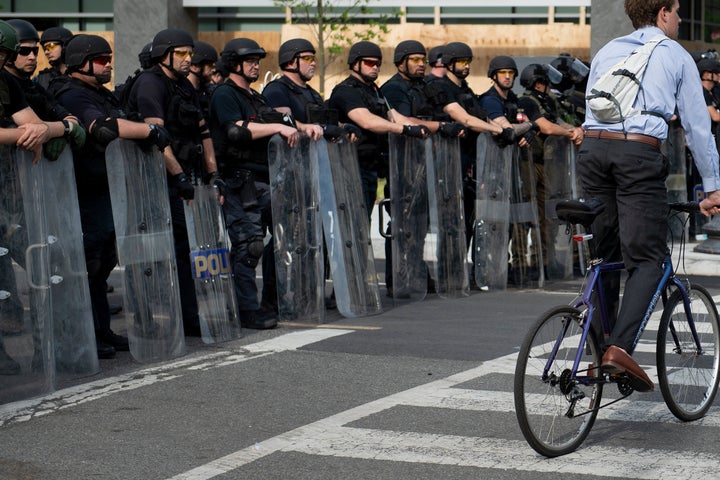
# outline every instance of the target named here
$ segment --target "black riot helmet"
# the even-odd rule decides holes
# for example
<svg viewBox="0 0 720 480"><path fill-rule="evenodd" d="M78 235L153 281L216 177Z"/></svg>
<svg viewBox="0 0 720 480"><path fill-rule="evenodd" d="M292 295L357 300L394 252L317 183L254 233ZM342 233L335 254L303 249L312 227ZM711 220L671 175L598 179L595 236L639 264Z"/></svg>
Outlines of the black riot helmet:
<svg viewBox="0 0 720 480"><path fill-rule="evenodd" d="M506 56L497 56L490 61L488 69L488 77L493 78L498 70L513 70L516 76L518 72L517 66L513 58Z"/></svg>
<svg viewBox="0 0 720 480"><path fill-rule="evenodd" d="M151 67L154 63L152 59L150 54L152 47L152 43L150 42L143 47L138 55L139 64L142 69L147 69Z"/></svg>
<svg viewBox="0 0 720 480"><path fill-rule="evenodd" d="M442 61L444 54L445 46L437 46L430 49L428 53L428 62L433 68L438 61Z"/></svg>
<svg viewBox="0 0 720 480"><path fill-rule="evenodd" d="M377 58L382 60L382 52L379 46L372 42L368 41L361 41L352 45L349 52L347 63L350 66L354 65L357 61L368 57Z"/></svg>
<svg viewBox="0 0 720 480"><path fill-rule="evenodd" d="M60 43L63 47L67 45L69 41L73 38L73 33L69 30L63 27L51 27L45 30L44 30L40 38L40 43L44 44L48 42L55 42Z"/></svg>
<svg viewBox="0 0 720 480"><path fill-rule="evenodd" d="M446 66L449 65L457 59L462 58L466 58L473 59L473 54L472 50L469 45L462 42L451 42L446 45L443 49L442 61Z"/></svg>
<svg viewBox="0 0 720 480"><path fill-rule="evenodd" d="M191 62L192 65L200 65L204 63L208 63L212 64L217 62L218 56L216 49L213 46L206 42L195 40L194 47Z"/></svg>
<svg viewBox="0 0 720 480"><path fill-rule="evenodd" d="M11 19L6 21L16 30L17 34L17 38L18 42L28 41L32 41L39 42L39 35L35 27L29 22L25 20L19 19Z"/></svg>
<svg viewBox="0 0 720 480"><path fill-rule="evenodd" d="M259 46L257 42L248 38L237 38L229 41L222 50L221 55L227 67L233 69L243 57L254 55L264 59L267 54L265 50Z"/></svg>
<svg viewBox="0 0 720 480"><path fill-rule="evenodd" d="M312 43L305 39L297 38L296 39L292 39L285 42L280 46L278 53L278 63L281 68L290 63L302 52L311 52L315 55L316 50Z"/></svg>
<svg viewBox="0 0 720 480"><path fill-rule="evenodd" d="M426 55L426 49L423 44L418 41L414 40L407 40L399 43L395 48L393 61L396 66L400 64L404 58L412 54L419 54Z"/></svg>
<svg viewBox="0 0 720 480"><path fill-rule="evenodd" d="M532 89L535 83L539 81L548 84L549 80L546 68L539 64L529 64L522 71L519 78L520 84L527 89Z"/></svg>
<svg viewBox="0 0 720 480"><path fill-rule="evenodd" d="M69 72L78 71L86 61L102 55L112 55L112 51L108 42L103 38L97 35L83 34L75 35L65 48L66 62Z"/></svg>
<svg viewBox="0 0 720 480"><path fill-rule="evenodd" d="M151 51L151 58L156 60L162 58L170 49L174 49L175 47L186 46L194 47L194 41L192 37L187 31L179 29L170 28L158 32L153 39Z"/></svg>
<svg viewBox="0 0 720 480"><path fill-rule="evenodd" d="M551 77L551 81L554 87L561 91L566 91L574 86L580 90L584 90L589 72L589 67L579 59L563 53L549 64L560 72L563 76L561 80L555 83Z"/></svg>

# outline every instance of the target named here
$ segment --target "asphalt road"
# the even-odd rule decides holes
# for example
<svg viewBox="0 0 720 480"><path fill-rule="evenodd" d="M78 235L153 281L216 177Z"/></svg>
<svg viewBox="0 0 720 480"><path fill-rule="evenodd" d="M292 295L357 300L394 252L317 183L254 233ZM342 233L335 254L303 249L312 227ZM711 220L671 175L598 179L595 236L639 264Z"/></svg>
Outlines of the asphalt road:
<svg viewBox="0 0 720 480"><path fill-rule="evenodd" d="M576 453L557 459L543 459L527 446L518 428L512 401L512 377L518 349L526 330L538 315L553 305L568 303L577 288L577 282L550 285L543 291L472 292L470 297L447 301L430 294L423 302L386 308L379 316L345 320L334 313L326 325L301 327L283 325L272 331L245 330L242 339L217 345L205 345L198 339L188 339L188 354L176 360L140 366L124 351L115 360L103 360L101 374L70 382L66 388L44 398L0 406L0 480L9 479L277 479L393 479L557 479L559 471L580 479L605 478L715 478L720 470L720 409L713 407L706 419L682 425L666 410L659 392L636 394L601 413L586 443ZM654 371L654 356L640 354L637 359L649 371ZM720 283L714 278L702 278L714 296L720 294ZM647 330L643 340L651 344L656 333Z"/></svg>

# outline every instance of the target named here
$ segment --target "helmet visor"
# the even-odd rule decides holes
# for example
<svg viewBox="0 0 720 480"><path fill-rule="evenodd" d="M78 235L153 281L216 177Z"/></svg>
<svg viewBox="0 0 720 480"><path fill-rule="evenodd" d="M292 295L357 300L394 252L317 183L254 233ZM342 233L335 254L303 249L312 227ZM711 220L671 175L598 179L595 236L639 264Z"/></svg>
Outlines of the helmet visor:
<svg viewBox="0 0 720 480"><path fill-rule="evenodd" d="M561 82L563 78L563 74L550 64L545 64L544 67L547 73L547 76L551 84L556 85Z"/></svg>

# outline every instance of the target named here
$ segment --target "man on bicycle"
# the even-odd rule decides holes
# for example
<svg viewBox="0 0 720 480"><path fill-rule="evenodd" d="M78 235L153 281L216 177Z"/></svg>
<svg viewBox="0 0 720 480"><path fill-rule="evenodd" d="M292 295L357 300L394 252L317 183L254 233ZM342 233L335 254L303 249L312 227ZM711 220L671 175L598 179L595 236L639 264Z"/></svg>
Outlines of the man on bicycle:
<svg viewBox="0 0 720 480"><path fill-rule="evenodd" d="M665 182L668 172L668 160L661 154L660 147L668 132L667 122L674 115L676 108L708 197L700 204L704 215L720 214L720 173L718 167L718 155L710 129L710 119L703 101L702 89L694 62L688 52L676 42L680 23L679 0L625 0L625 10L636 30L631 34L611 41L597 53L593 61L588 81L588 93L601 76L639 47L659 35L670 37L660 42L652 53L633 108L640 112L618 123L605 123L598 120L588 104L586 120L583 126L586 132L576 160L586 196L601 199L606 207L593 224L598 256L607 261L624 261L628 273L622 305L616 317L620 286L620 272L612 272L603 276L603 287L607 295L612 329L602 361L602 370L611 373L627 373L634 390L647 391L654 389L652 381L631 356L643 317L662 275L662 265L667 253L667 193Z"/></svg>

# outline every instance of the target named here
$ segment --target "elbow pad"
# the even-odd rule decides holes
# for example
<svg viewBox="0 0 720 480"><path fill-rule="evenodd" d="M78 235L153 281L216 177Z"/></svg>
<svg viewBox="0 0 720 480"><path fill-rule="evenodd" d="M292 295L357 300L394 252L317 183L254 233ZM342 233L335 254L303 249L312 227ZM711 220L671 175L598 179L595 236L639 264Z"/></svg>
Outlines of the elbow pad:
<svg viewBox="0 0 720 480"><path fill-rule="evenodd" d="M99 143L104 146L106 146L112 141L119 137L119 131L118 120L114 117L108 118L96 121L94 127L90 133L95 139Z"/></svg>

